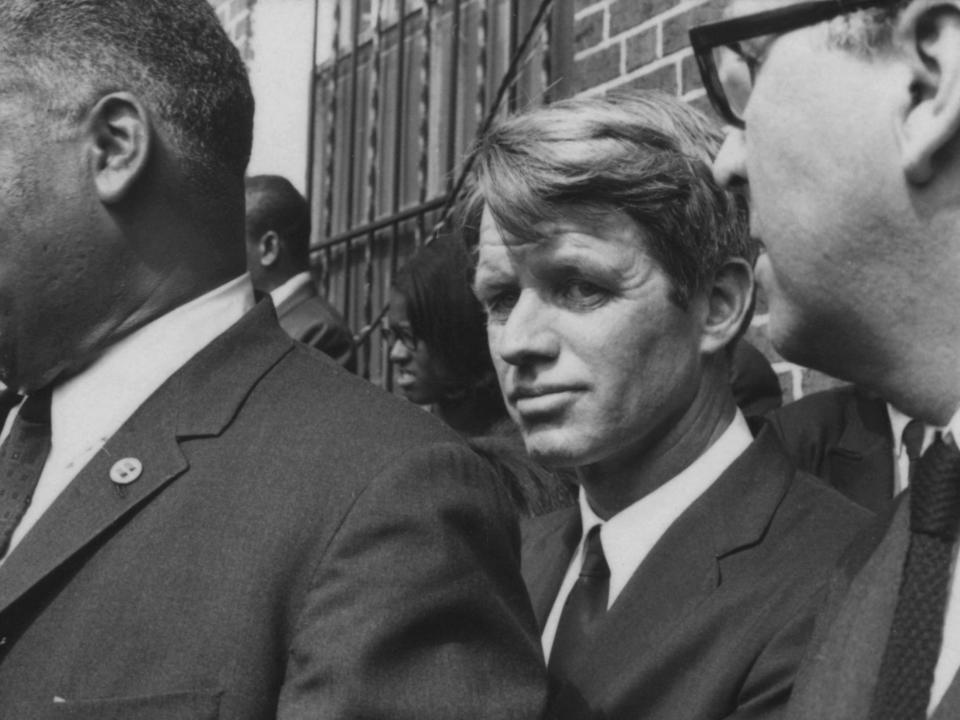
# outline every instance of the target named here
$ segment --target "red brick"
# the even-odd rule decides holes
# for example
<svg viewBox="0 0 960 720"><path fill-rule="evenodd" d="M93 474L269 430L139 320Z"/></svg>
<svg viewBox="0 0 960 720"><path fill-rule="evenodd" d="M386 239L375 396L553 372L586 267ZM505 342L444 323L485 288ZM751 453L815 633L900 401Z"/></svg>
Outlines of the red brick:
<svg viewBox="0 0 960 720"><path fill-rule="evenodd" d="M575 21L574 34L574 52L577 53L588 49L600 43L603 39L604 10L600 9Z"/></svg>
<svg viewBox="0 0 960 720"><path fill-rule="evenodd" d="M610 36L613 37L621 33L636 27L642 23L678 5L682 0L618 0L610 6Z"/></svg>
<svg viewBox="0 0 960 720"><path fill-rule="evenodd" d="M629 72L651 62L657 58L657 28L654 26L626 39L626 70Z"/></svg>
<svg viewBox="0 0 960 720"><path fill-rule="evenodd" d="M659 90L675 96L678 88L677 77L677 65L672 63L635 78L624 84L616 87L615 89L624 91L637 90Z"/></svg>
<svg viewBox="0 0 960 720"><path fill-rule="evenodd" d="M590 54L575 62L574 92L578 92L595 87L620 75L621 50L619 43Z"/></svg>
<svg viewBox="0 0 960 720"><path fill-rule="evenodd" d="M723 0L711 0L704 4L666 20L663 25L663 52L664 56L689 46L688 32L691 27L718 19L721 15L724 5Z"/></svg>

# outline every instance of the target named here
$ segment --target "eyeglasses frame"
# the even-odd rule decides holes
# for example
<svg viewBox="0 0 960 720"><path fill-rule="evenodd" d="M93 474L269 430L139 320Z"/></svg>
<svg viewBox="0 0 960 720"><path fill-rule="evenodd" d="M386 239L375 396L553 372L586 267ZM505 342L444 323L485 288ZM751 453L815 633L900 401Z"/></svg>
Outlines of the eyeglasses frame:
<svg viewBox="0 0 960 720"><path fill-rule="evenodd" d="M827 21L848 13L870 8L893 4L898 0L811 0L782 8L778 8L705 24L689 29L689 36L707 95L716 111L727 124L741 129L745 129L745 122L734 113L728 101L711 50L738 42L767 35L781 34Z"/></svg>
<svg viewBox="0 0 960 720"><path fill-rule="evenodd" d="M412 328L401 326L395 328L384 321L380 328L382 338L388 348L392 348L397 341L401 342L408 351L415 352L419 344L419 340L414 334Z"/></svg>

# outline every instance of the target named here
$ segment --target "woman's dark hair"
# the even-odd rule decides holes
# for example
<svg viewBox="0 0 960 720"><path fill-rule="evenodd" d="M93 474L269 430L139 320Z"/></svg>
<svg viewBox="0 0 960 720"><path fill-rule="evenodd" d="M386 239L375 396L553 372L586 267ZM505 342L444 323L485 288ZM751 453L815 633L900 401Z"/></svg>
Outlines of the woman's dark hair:
<svg viewBox="0 0 960 720"><path fill-rule="evenodd" d="M443 236L420 248L399 271L393 283L394 290L406 299L408 317L413 334L426 345L432 357L442 362L450 370L449 390L452 398L462 394L490 401L492 410L498 408L505 413L487 343L485 314L471 287L472 265L465 247L457 237Z"/></svg>

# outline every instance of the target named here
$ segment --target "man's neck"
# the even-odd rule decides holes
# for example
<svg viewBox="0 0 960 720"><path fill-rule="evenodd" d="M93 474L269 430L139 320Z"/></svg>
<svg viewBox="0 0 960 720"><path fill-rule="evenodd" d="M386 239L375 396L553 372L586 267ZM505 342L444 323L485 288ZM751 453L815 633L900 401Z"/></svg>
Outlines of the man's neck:
<svg viewBox="0 0 960 720"><path fill-rule="evenodd" d="M736 406L728 386L724 385L698 397L682 418L660 437L652 439L632 453L619 456L615 460L592 464L579 469L580 481L594 510L602 518L609 518L657 489L678 475L712 446L728 428L736 413Z"/></svg>

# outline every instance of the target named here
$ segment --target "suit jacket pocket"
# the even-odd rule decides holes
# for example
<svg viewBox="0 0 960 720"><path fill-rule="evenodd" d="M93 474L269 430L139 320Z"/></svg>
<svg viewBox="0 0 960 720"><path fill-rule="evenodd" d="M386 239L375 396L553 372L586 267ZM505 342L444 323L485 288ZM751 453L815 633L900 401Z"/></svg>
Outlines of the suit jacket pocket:
<svg viewBox="0 0 960 720"><path fill-rule="evenodd" d="M21 720L218 720L221 692L187 692L128 698L110 698L89 700L51 699L49 703L36 702L15 704L13 716Z"/></svg>

